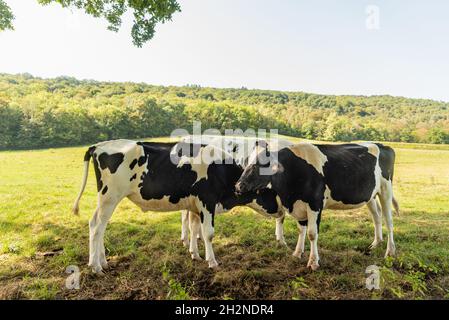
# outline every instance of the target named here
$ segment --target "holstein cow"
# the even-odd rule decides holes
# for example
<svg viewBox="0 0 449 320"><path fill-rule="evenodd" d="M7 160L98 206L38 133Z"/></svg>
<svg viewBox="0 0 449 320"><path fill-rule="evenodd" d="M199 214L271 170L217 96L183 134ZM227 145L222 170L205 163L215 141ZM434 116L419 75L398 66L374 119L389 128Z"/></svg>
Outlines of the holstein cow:
<svg viewBox="0 0 449 320"><path fill-rule="evenodd" d="M249 164L245 169L243 174L236 185L237 192L246 192L255 191L265 188L269 188L275 191L283 208L304 225L307 224L307 233L311 246L310 254L307 266L314 270L319 267L319 259L317 243L319 226L323 209L352 209L367 205L372 214L375 226L375 238L371 247L377 246L382 240L382 220L378 212L375 197L379 197L388 231L388 239L386 256L395 255L395 246L393 238L393 226L391 208L392 202L398 212L398 205L393 196L392 184L395 156L394 150L381 144L370 143L356 144L325 145L306 143L302 143L287 147L277 152L268 152L265 143L259 143L259 147L254 152ZM300 231L297 248L303 251L305 233L305 228Z"/></svg>
<svg viewBox="0 0 449 320"><path fill-rule="evenodd" d="M90 247L89 264L95 273L100 273L108 266L105 254L104 241L104 234L108 221L120 201L126 197L136 204L144 211L173 211L185 209L200 215L202 233L205 245L206 258L211 268L218 266L211 246L214 233L214 214L219 211L229 209L234 206L254 203L268 212L275 214L278 212L278 205L273 191L268 189L262 192L251 192L237 196L234 186L243 171L227 153L211 145L199 145L184 143L163 143L137 142L129 140L115 140L99 143L90 147L84 156L84 173L81 190L72 209L76 215L79 210L79 201L86 186L90 159L93 159L98 191L98 204L90 223Z"/></svg>
<svg viewBox="0 0 449 320"><path fill-rule="evenodd" d="M257 146L257 142L263 139L251 137L227 136L202 135L200 136L186 136L181 138L181 142L188 143L199 143L205 145L212 145L223 150L232 155L235 162L243 168L248 164L248 158ZM182 217L181 240L185 246L189 246L189 228L191 233L190 244L190 250L193 259L200 259L194 251L197 246L195 237L200 239L200 234L194 234L194 230L200 231L198 217L196 214L190 215L188 210L182 210ZM275 236L277 241L286 246L283 230L283 223L285 215L282 209L273 216L273 212L268 212L256 203L249 203L248 206L262 214L270 217L279 216L276 220ZM277 151L285 147L294 144L286 140L278 139L265 139L270 151Z"/></svg>

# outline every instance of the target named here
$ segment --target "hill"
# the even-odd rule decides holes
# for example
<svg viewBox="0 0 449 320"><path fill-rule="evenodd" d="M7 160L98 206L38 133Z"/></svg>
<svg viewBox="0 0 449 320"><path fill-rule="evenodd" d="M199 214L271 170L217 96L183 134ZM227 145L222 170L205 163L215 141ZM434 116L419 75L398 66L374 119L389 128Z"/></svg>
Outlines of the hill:
<svg viewBox="0 0 449 320"><path fill-rule="evenodd" d="M279 133L309 139L340 141L367 140L430 143L449 143L449 103L430 100L387 96L344 96L322 95L299 92L287 92L262 90L202 88L193 84L181 87L148 85L141 83L117 83L88 80L81 81L70 77L60 77L53 79L42 79L26 74L16 75L0 74L0 149L51 147L86 144L108 139L153 137L167 135L175 128L191 129L193 120L201 120L202 128L231 129L240 128L244 130L248 128L278 129Z"/></svg>

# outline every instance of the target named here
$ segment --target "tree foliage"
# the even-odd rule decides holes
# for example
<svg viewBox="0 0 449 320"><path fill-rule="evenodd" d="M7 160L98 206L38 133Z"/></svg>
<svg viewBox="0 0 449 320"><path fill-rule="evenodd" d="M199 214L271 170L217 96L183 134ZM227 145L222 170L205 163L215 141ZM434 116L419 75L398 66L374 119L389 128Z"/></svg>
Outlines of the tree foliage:
<svg viewBox="0 0 449 320"><path fill-rule="evenodd" d="M173 14L181 10L177 0L37 0L40 4L45 5L53 3L58 3L65 8L76 8L84 10L88 14L98 18L104 18L108 23L108 29L112 31L118 31L122 24L122 16L129 10L133 16L133 24L131 34L134 45L141 47L145 43L153 38L157 24L166 22L172 19ZM14 18L10 9L3 0L0 0L0 31L7 29L12 29L12 20Z"/></svg>
<svg viewBox="0 0 449 320"><path fill-rule="evenodd" d="M138 83L114 83L78 80L70 77L61 77L47 80L34 77L28 74L16 75L0 74L0 149L48 147L87 144L105 140L121 138L142 138L169 135L174 129L183 128L191 131L193 120L201 121L203 129L211 128L223 131L227 129L278 129L279 133L311 139L338 141L362 140L437 143L449 143L449 103L428 100L386 96L336 96L311 94L300 92L283 92L262 90L202 88L196 85L177 87L154 86Z"/></svg>
<svg viewBox="0 0 449 320"><path fill-rule="evenodd" d="M14 16L11 11L11 10L8 5L3 1L5 0L0 0L0 31L3 31L7 29L13 30L12 20L13 21L14 20Z"/></svg>

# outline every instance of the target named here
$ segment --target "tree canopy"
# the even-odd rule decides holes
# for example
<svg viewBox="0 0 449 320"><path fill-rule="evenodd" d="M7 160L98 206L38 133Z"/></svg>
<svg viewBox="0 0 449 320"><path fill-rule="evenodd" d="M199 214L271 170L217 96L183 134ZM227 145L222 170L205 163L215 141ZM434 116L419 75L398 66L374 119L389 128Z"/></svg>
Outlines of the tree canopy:
<svg viewBox="0 0 449 320"><path fill-rule="evenodd" d="M14 17L8 5L2 0L0 0L0 31L4 31L4 30L8 29L12 30L13 28L12 22L14 18Z"/></svg>
<svg viewBox="0 0 449 320"><path fill-rule="evenodd" d="M322 95L299 92L285 92L264 90L203 88L197 85L176 86L154 86L141 83L113 83L62 77L51 79L36 78L29 74L11 75L0 73L0 149L8 149L65 146L93 143L103 140L122 138L142 138L169 135L176 128L192 129L192 120L202 121L202 129L213 128L222 132L226 129L278 129L280 133L310 139L337 141L363 140L438 143L449 143L449 103L428 100L386 96L344 96Z"/></svg>
<svg viewBox="0 0 449 320"><path fill-rule="evenodd" d="M138 47L142 47L144 43L152 39L155 33L155 29L157 24L166 22L172 19L173 14L181 10L180 6L176 0L37 0L39 4L46 5L53 3L58 3L65 8L76 8L84 10L88 14L98 18L103 18L107 20L109 30L117 32L120 28L122 24L122 17L125 12L130 11L133 16L133 26L131 32L132 42ZM13 14L11 10L4 0L0 0L0 31L13 28L12 22L14 18Z"/></svg>

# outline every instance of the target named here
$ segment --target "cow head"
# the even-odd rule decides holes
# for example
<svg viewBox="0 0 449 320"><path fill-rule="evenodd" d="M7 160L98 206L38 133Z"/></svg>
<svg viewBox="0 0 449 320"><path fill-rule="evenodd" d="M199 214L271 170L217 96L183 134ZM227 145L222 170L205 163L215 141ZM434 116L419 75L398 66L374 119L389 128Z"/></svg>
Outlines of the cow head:
<svg viewBox="0 0 449 320"><path fill-rule="evenodd" d="M277 161L277 152L273 153L269 151L267 143L264 141L259 141L249 158L248 164L242 174L235 187L237 193L243 193L255 191L258 191L265 188L269 188L272 180L273 175L284 171L282 164Z"/></svg>

